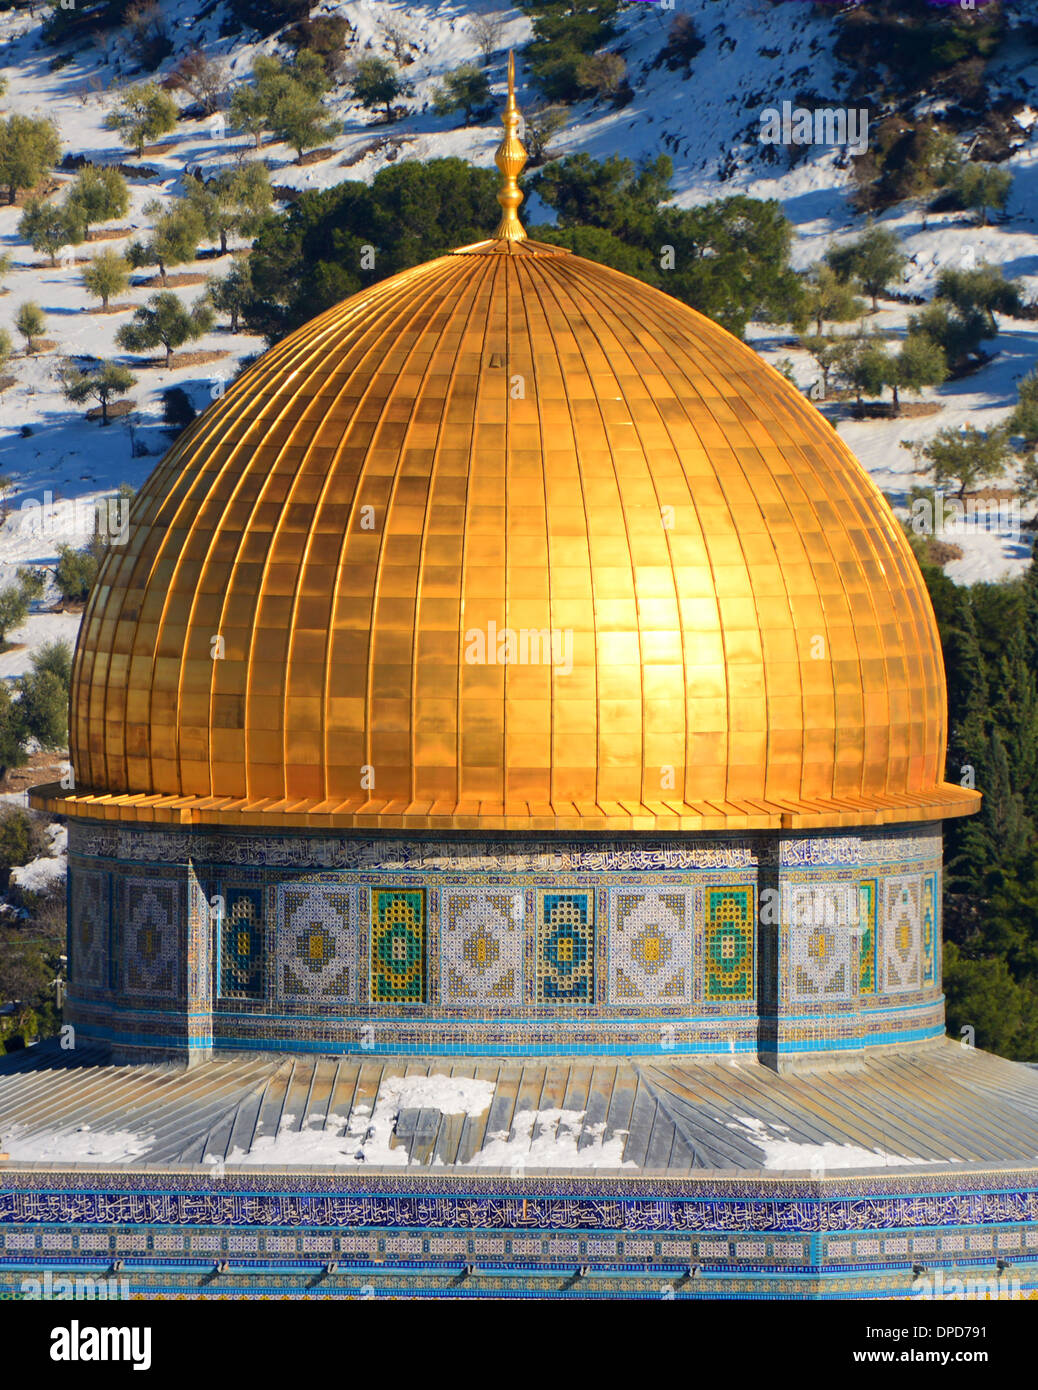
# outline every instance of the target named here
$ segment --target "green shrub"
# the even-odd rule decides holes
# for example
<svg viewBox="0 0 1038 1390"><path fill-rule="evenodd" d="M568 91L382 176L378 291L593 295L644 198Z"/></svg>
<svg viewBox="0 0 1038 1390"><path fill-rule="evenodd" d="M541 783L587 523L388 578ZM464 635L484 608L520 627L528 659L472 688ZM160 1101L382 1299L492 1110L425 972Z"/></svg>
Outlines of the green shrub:
<svg viewBox="0 0 1038 1390"><path fill-rule="evenodd" d="M68 716L69 686L54 670L45 669L35 671L21 678L19 703L26 731L45 749L63 749L68 745Z"/></svg>
<svg viewBox="0 0 1038 1390"><path fill-rule="evenodd" d="M55 572L55 579L59 593L66 602L85 602L98 572L99 558L95 548L76 549L63 544L59 549L59 557Z"/></svg>
<svg viewBox="0 0 1038 1390"><path fill-rule="evenodd" d="M548 100L575 101L586 93L578 73L582 60L598 52L617 34L615 20L620 9L619 0L518 0L519 7L531 17L534 38L524 51L524 56L535 80Z"/></svg>
<svg viewBox="0 0 1038 1390"><path fill-rule="evenodd" d="M49 841L40 817L19 807L0 807L0 891L6 887L11 868L22 866L47 853L49 849Z"/></svg>
<svg viewBox="0 0 1038 1390"><path fill-rule="evenodd" d="M0 684L0 776L4 775L8 768L21 765L25 755L26 733L19 705L12 697L11 691L7 683Z"/></svg>
<svg viewBox="0 0 1038 1390"><path fill-rule="evenodd" d="M170 387L163 391L163 420L166 425L179 431L191 423L196 417L198 413L192 404L187 392L182 387Z"/></svg>

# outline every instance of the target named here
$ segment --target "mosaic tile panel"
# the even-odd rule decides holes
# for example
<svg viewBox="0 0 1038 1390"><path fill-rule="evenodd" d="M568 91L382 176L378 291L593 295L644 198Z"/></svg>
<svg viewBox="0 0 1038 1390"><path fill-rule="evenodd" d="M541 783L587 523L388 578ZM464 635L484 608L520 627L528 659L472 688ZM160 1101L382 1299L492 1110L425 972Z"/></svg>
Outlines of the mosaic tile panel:
<svg viewBox="0 0 1038 1390"><path fill-rule="evenodd" d="M859 962L859 992L863 994L875 993L877 988L876 954L877 948L877 907L878 903L877 880L871 879L858 884L858 924L860 931Z"/></svg>
<svg viewBox="0 0 1038 1390"><path fill-rule="evenodd" d="M921 939L923 975L925 983L935 983L939 943L937 914L938 910L937 873L924 875L922 882Z"/></svg>
<svg viewBox="0 0 1038 1390"><path fill-rule="evenodd" d="M563 892L540 892L538 899L537 1003L591 1003L594 999L594 894L592 890L570 890Z"/></svg>
<svg viewBox="0 0 1038 1390"><path fill-rule="evenodd" d="M755 967L754 956L755 930L754 890L752 885L710 886L706 891L706 914L704 938L705 999L710 1000L751 1000L754 995Z"/></svg>
<svg viewBox="0 0 1038 1390"><path fill-rule="evenodd" d="M108 873L77 868L71 876L70 963L70 977L76 984L100 989L106 982L106 956L108 944L111 880Z"/></svg>
<svg viewBox="0 0 1038 1390"><path fill-rule="evenodd" d="M616 890L611 897L612 909L609 926L609 1001L617 1005L632 1002L661 1005L691 1002L692 993L694 916L694 890L675 889L671 891L661 888L635 892Z"/></svg>
<svg viewBox="0 0 1038 1390"><path fill-rule="evenodd" d="M264 987L263 890L258 888L246 888L224 885L219 893L224 901L220 929L220 993L223 998L262 999Z"/></svg>
<svg viewBox="0 0 1038 1390"><path fill-rule="evenodd" d="M121 939L124 956L122 978L126 994L148 994L171 996L177 994L177 977L180 955L181 899L180 884L175 881L129 877L120 886L118 909L122 925Z"/></svg>
<svg viewBox="0 0 1038 1390"><path fill-rule="evenodd" d="M899 875L890 877L883 883L884 911L882 942L885 975L883 988L890 993L903 992L920 988L922 983L921 919L922 891L920 875Z"/></svg>
<svg viewBox="0 0 1038 1390"><path fill-rule="evenodd" d="M775 857L774 837L716 836L701 839L661 840L598 838L593 842L564 841L559 838L525 841L484 833L467 840L367 839L319 834L303 836L264 835L251 831L178 830L127 824L103 826L75 821L69 827L75 851L87 857L156 862L192 862L248 866L258 864L276 868L367 870L441 875L454 872L567 873L684 870L726 871L753 867L761 860Z"/></svg>
<svg viewBox="0 0 1038 1390"><path fill-rule="evenodd" d="M483 889L476 891L444 889L441 896L440 919L440 997L443 1004L518 1005L524 1000L525 896L522 891Z"/></svg>
<svg viewBox="0 0 1038 1390"><path fill-rule="evenodd" d="M757 1052L762 1046L751 1004L757 992L757 892L774 883L783 912L761 917L781 955L761 963L774 994L776 1051L818 1054L933 1038L941 1031L938 839L906 833L804 837L787 846L792 864L778 865L779 836L687 846L565 840L522 843L476 835L447 842L351 841L344 847L325 836L135 831L97 832L111 858L84 861L81 827L72 827L70 914L94 922L95 937L78 948L95 983L72 993L70 1019L92 1040L110 1043L132 1061L189 1049L261 1049L535 1055L550 1052ZM152 888L165 915L170 881L190 911L178 927L178 976L187 997L159 1007L163 983ZM800 909L815 890L843 894L850 926L847 958L832 933L808 931ZM899 952L895 909L904 890L919 923ZM375 1014L403 1004L407 1017L373 1031ZM169 858L148 859L159 841L186 857L174 870ZM100 899L110 875L110 929ZM316 857L325 862L297 878L295 870ZM113 932L110 944L96 938L97 923ZM776 870L755 881L754 864ZM408 946L408 933L421 943L420 957ZM77 946L70 927L75 987ZM210 1012L211 989L224 1003ZM864 1009L846 1008L860 994Z"/></svg>
<svg viewBox="0 0 1038 1390"><path fill-rule="evenodd" d="M210 906L203 886L193 872L189 878L187 890L188 906L188 995L197 1007L211 1007L212 993L212 964L214 945L214 925L211 919Z"/></svg>
<svg viewBox="0 0 1038 1390"><path fill-rule="evenodd" d="M371 892L371 1000L377 1003L420 1003L425 1001L425 891L421 889L377 888Z"/></svg>
<svg viewBox="0 0 1038 1390"><path fill-rule="evenodd" d="M113 995L121 995L123 981L122 969L123 963L123 921L113 902L109 916L107 938L107 987ZM111 890L113 900L118 890L114 882Z"/></svg>
<svg viewBox="0 0 1038 1390"><path fill-rule="evenodd" d="M275 975L277 996L287 1001L319 1005L352 1003L358 1001L358 944L360 913L359 888L325 883L281 885L277 893L275 946Z"/></svg>
<svg viewBox="0 0 1038 1390"><path fill-rule="evenodd" d="M788 891L789 974L791 998L798 1002L848 999L856 992L859 964L853 960L851 926L851 898L854 891L851 885L810 883L792 886Z"/></svg>

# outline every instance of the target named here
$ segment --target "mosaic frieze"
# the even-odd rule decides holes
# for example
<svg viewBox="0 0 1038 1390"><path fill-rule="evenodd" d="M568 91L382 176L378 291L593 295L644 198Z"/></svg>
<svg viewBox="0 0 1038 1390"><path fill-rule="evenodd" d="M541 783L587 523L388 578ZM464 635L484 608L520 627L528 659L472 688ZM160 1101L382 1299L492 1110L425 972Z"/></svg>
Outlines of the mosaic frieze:
<svg viewBox="0 0 1038 1390"><path fill-rule="evenodd" d="M805 835L781 839L779 856L782 867L801 868L846 866L851 868L891 863L901 860L939 859L943 850L940 830L917 828L912 829L860 832L834 836Z"/></svg>
<svg viewBox="0 0 1038 1390"><path fill-rule="evenodd" d="M887 1186L900 1190L870 1196L866 1179L854 1178L850 1190L827 1196L823 1184L805 1184L802 1195L784 1194L779 1186L746 1181L716 1182L706 1194L694 1184L634 1179L620 1196L605 1186L594 1198L577 1194L565 1179L525 1179L520 1194L502 1194L489 1179L467 1177L463 1194L418 1189L415 1177L408 1177L408 1190L387 1190L388 1180L368 1179L364 1188L347 1187L343 1180L307 1174L306 1191L300 1193L297 1173L284 1177L282 1191L245 1184L236 1191L182 1190L184 1176L149 1176L149 1191L118 1191L106 1175L105 1190L60 1190L40 1189L23 1180L0 1191L0 1224L186 1227L284 1228L481 1230L586 1231L622 1231L628 1234L666 1232L819 1234L855 1231L888 1234L930 1228L1006 1226L1038 1223L1038 1189L1022 1186L1000 1191L955 1189L960 1179L945 1176L937 1191L928 1190L926 1178L887 1177ZM993 1248L994 1232L977 1232L978 1247ZM139 1185L140 1175L129 1173L126 1182Z"/></svg>
<svg viewBox="0 0 1038 1390"><path fill-rule="evenodd" d="M226 872L212 859L190 857L177 867L136 857L100 865L82 858L84 827L71 860L72 914L92 924L90 943L72 941L74 1018L93 1037L156 1050L197 1046L286 1047L517 1053L548 1050L755 1051L758 961L780 1015L779 1045L787 1051L818 1052L932 1037L940 1031L939 838L927 831L789 838L788 843L815 847L795 866L777 869L778 837L714 842L712 854L740 865L737 872L714 866L698 840L670 846L648 841L510 843L499 839L336 841L304 835L261 836L104 828L109 848L153 850L161 838L180 855L251 845L252 861ZM134 1002L173 988L163 973L186 952L191 1021ZM319 869L298 873L300 845L315 855L346 843L352 868L338 867L331 849ZM833 920L814 921L809 907L820 889L839 904ZM97 996L108 990L130 1002L108 1016ZM764 885L777 885L781 912L769 916ZM103 906L109 875L120 911Z"/></svg>
<svg viewBox="0 0 1038 1390"><path fill-rule="evenodd" d="M440 1001L445 1005L477 1004L484 1006L520 1005L524 999L524 963L526 935L525 894L521 891L482 889L477 892L444 888L440 897Z"/></svg>
<svg viewBox="0 0 1038 1390"><path fill-rule="evenodd" d="M545 873L750 868L761 862L770 862L775 852L774 838L671 841L615 840L596 843L546 841L525 843L481 837L467 843L396 839L366 840L357 838L278 835L267 836L91 826L75 823L69 827L73 851L90 858L102 858L243 865L264 864L273 867L380 869L390 873L441 873L460 872Z"/></svg>
<svg viewBox="0 0 1038 1390"><path fill-rule="evenodd" d="M693 978L694 890L654 888L636 892L621 889L612 891L609 927L609 999L612 1004L670 1005L691 1003Z"/></svg>

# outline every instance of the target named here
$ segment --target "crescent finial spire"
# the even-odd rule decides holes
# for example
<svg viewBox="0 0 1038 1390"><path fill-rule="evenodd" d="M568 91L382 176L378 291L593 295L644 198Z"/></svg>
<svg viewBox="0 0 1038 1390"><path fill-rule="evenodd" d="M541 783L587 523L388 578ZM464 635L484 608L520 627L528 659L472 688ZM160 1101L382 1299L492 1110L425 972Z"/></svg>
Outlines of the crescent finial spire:
<svg viewBox="0 0 1038 1390"><path fill-rule="evenodd" d="M495 235L496 239L519 241L526 239L526 232L518 219L518 208L524 196L518 186L518 177L526 165L527 153L518 136L518 129L521 117L515 98L515 76L514 53L510 51L508 63L508 96L502 119L505 135L496 152L495 161L504 181L496 197L503 209L503 217Z"/></svg>

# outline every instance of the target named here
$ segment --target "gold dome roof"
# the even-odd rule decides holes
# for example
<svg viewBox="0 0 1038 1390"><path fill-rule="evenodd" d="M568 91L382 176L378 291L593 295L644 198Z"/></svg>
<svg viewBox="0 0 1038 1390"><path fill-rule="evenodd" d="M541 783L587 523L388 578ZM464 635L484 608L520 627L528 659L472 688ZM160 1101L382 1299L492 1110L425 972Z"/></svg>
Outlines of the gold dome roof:
<svg viewBox="0 0 1038 1390"><path fill-rule="evenodd" d="M979 795L943 782L947 699L936 623L920 573L893 514L846 446L790 383L714 322L629 276L527 238L517 216L522 150L510 60L498 235L392 277L328 310L272 348L181 436L134 501L128 544L108 553L87 606L74 664L70 732L76 791L38 788L34 804L68 815L193 823L398 828L710 830L855 825L938 818L973 811Z"/></svg>
<svg viewBox="0 0 1038 1390"><path fill-rule="evenodd" d="M326 311L269 351L181 436L134 501L128 544L109 553L87 607L74 667L71 736L76 793L39 800L68 814L198 822L390 827L705 829L845 825L933 818L972 811L977 795L943 783L946 695L937 629L924 584L894 516L846 446L813 407L749 348L685 305L615 270L528 240L491 239L394 276ZM536 633L556 629L558 649L536 651Z"/></svg>

